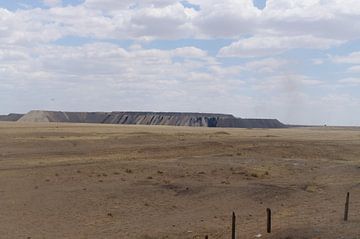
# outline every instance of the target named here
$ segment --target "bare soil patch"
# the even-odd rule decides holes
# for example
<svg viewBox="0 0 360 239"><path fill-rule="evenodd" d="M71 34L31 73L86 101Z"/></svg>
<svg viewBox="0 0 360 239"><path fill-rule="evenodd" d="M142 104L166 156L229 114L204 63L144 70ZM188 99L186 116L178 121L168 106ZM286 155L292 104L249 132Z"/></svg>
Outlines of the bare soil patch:
<svg viewBox="0 0 360 239"><path fill-rule="evenodd" d="M158 126L129 126L113 125L0 123L0 238L139 238L143 239L184 238L230 238L231 212L236 211L238 238L253 238L260 233L263 238L296 239L334 238L360 239L360 131L356 128L300 128L261 130L176 127ZM351 191L350 219L346 224L342 220L346 191ZM266 207L273 209L273 234L266 234Z"/></svg>

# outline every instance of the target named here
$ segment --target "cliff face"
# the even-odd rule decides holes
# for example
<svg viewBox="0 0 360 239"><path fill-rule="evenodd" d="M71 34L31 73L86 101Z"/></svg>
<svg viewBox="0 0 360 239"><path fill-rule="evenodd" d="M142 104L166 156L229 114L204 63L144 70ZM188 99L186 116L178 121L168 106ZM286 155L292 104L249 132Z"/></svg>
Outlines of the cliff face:
<svg viewBox="0 0 360 239"><path fill-rule="evenodd" d="M234 128L285 128L286 126L276 119L252 119L232 118L234 119L228 118L223 118L225 119L220 119L217 123L217 127L225 127L229 128L233 127Z"/></svg>
<svg viewBox="0 0 360 239"><path fill-rule="evenodd" d="M211 127L216 127L216 121L221 118L229 118L233 117L232 115L218 114L212 114L190 113L176 113L154 112L111 112L102 123L117 124L131 124L154 125L163 125L186 126Z"/></svg>
<svg viewBox="0 0 360 239"><path fill-rule="evenodd" d="M31 111L18 120L20 122L58 122L81 123L122 124L145 125L162 125L185 126L210 127L223 127L246 128L282 128L286 126L276 119L247 119L237 118L232 115L226 114L191 113L152 112L71 112L49 111Z"/></svg>

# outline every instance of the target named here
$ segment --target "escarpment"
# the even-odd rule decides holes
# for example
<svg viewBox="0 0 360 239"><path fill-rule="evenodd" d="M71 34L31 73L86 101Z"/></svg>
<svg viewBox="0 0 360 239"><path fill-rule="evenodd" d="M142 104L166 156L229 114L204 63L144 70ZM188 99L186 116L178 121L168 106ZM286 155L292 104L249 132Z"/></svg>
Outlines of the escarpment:
<svg viewBox="0 0 360 239"><path fill-rule="evenodd" d="M237 118L230 114L195 113L163 112L81 112L44 111L39 110L35 110L23 115L22 115L15 121L24 122L57 122L80 123L116 124L143 125L158 125L181 126L206 127L217 127L240 128L282 128L286 127L285 125L276 119L251 119Z"/></svg>

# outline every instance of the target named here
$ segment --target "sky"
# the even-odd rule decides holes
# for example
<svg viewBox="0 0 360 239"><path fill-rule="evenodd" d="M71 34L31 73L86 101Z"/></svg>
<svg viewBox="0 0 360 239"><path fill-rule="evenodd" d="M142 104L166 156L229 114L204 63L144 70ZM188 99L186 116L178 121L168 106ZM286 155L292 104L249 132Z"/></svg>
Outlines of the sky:
<svg viewBox="0 0 360 239"><path fill-rule="evenodd" d="M360 0L182 0L0 0L0 115L14 112L25 113L33 109L75 111L162 111L230 113L243 118L276 118L285 123L294 124L360 125L360 23Z"/></svg>

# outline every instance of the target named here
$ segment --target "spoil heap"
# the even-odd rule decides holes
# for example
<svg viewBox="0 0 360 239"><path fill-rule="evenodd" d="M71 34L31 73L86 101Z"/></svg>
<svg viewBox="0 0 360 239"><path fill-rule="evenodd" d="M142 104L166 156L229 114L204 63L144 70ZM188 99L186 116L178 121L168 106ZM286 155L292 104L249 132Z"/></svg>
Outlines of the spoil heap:
<svg viewBox="0 0 360 239"><path fill-rule="evenodd" d="M73 112L51 111L37 111L31 111L23 116L17 121L22 122L57 122L80 123L121 124L144 125L158 125L181 126L215 127L251 128L284 128L286 126L276 119L247 119L237 118L232 115L228 114L191 113L156 112Z"/></svg>

